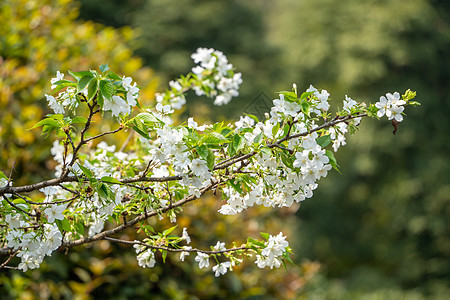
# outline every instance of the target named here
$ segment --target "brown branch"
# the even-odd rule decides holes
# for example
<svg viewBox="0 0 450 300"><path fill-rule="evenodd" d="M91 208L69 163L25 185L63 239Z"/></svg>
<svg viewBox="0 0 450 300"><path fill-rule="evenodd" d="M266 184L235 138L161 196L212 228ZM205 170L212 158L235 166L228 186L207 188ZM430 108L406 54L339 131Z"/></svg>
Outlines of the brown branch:
<svg viewBox="0 0 450 300"><path fill-rule="evenodd" d="M21 193L25 193L40 189L46 187L59 185L65 183L73 182L77 182L80 180L75 176L68 176L62 179L61 177L29 185L16 187L6 186L0 189L0 195L9 193L14 194ZM125 184L139 182L158 182L175 181L183 179L178 174L177 176L157 177L143 177L137 176L132 178L124 179L118 179L119 183ZM101 181L101 178L96 180ZM82 180L87 182L89 180Z"/></svg>
<svg viewBox="0 0 450 300"><path fill-rule="evenodd" d="M139 215L125 224L120 225L112 229L104 231L95 235L83 238L73 241L64 242L61 247L71 248L77 246L85 244L90 243L103 239L108 236L116 234L134 225L139 222L151 217L156 216L161 213L165 212L173 208L181 206L198 198L194 195L190 195L185 197L185 198L174 203L169 207L161 208L153 212ZM214 188L220 182L212 182L201 190L201 195L208 191Z"/></svg>
<svg viewBox="0 0 450 300"><path fill-rule="evenodd" d="M17 255L18 252L11 252L7 260L0 265L0 269L4 268L8 268L7 265L12 259L13 258Z"/></svg>

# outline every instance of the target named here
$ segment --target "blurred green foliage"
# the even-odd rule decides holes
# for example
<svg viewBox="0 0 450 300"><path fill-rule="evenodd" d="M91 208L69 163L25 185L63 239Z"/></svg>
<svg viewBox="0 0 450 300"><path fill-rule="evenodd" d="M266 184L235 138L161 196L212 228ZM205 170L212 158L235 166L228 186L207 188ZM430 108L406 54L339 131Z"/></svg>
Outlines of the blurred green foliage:
<svg viewBox="0 0 450 300"><path fill-rule="evenodd" d="M448 87L450 64L450 3L446 1L411 0L373 1L286 1L278 1L273 11L273 31L270 35L273 42L280 46L289 43L289 47L283 48L284 65L292 65L285 72L306 88L310 83L327 89L332 95L340 95L334 102L341 101L343 92L348 90L355 99L374 101L384 92L400 91L411 88L417 91L421 107L410 111L395 136L391 135L393 128L388 122L371 122L363 125L359 134L349 139L348 146L337 154L343 175L334 174L323 181L314 198L303 206L298 215L301 221L298 231L301 246L298 250L301 256L316 259L324 265L327 278L339 279L342 286L349 290L364 290L375 295L371 298L391 297L396 300L401 290L413 291L414 297L428 296L432 299L447 298L450 279L450 228L448 220L450 213L450 163L448 156L450 149L449 131L450 91ZM375 296L378 290L384 295L387 288L396 290L391 296ZM357 294L348 293L354 298L361 299ZM408 291L403 296L409 299Z"/></svg>
<svg viewBox="0 0 450 300"><path fill-rule="evenodd" d="M106 62L119 74L126 74L133 77L142 87L143 99L152 99L158 82L151 69L143 66L141 59L133 55L133 41L136 35L129 26L118 30L88 21L84 22L77 21L79 4L69 0L46 0L42 1L6 0L0 3L0 18L3 24L0 29L0 169L8 174L15 163L15 172L14 176L19 184L50 176L46 164L51 141L41 139L37 130L29 130L44 114L50 113L43 94L51 94L50 79L55 76L57 70L65 72L69 69L76 71L83 69L95 68ZM22 174L27 174L26 179Z"/></svg>
<svg viewBox="0 0 450 300"><path fill-rule="evenodd" d="M133 253L118 246L102 243L86 250L69 254L69 262L63 254L52 257L43 269L27 273L33 281L12 271L0 278L6 290L26 298L47 298L41 294L47 287L55 297L115 295L117 299L135 297L186 299L250 298L257 299L446 299L450 291L450 229L448 219L450 212L449 110L450 102L450 4L447 0L335 1L330 0L230 1L169 1L149 0L105 1L82 0L81 17L117 27L129 24L138 27L143 37L133 41L147 64L169 79L190 68L189 56L198 46L215 47L224 52L242 75L245 83L240 100L234 100L231 111L215 111L212 119L222 116L232 116L253 99L256 91L263 90L269 95L273 91L288 88L293 81L303 90L310 85L330 91L334 104L341 105L346 91L354 99L375 102L382 93L415 89L422 106L410 111L394 137L390 122L370 122L362 124L359 134L349 138L348 145L336 154L343 175L333 174L322 180L314 197L302 204L297 220L292 218L293 211L281 211L281 215L264 210L252 210L238 218L219 219L207 207L219 206L213 196L201 204L187 207L178 221L181 227L188 227L194 238L205 242L204 246L219 240L228 241L263 230L288 232L298 263L308 258L321 264L305 261L297 267L267 272L248 266L217 279L190 263L181 264L173 257L166 266L159 263L155 269L138 269ZM4 84L6 79L19 78L15 95L27 95L35 91L33 101L42 96L48 80L59 67L51 65L51 69L37 72L42 80L21 79L21 68L2 76L0 104L6 107L5 92L13 83ZM76 11L70 2L61 24L52 30L66 30L60 36L73 41L73 47L83 42L68 34L74 25L89 24L90 28L105 28L89 22L74 21L67 12ZM29 70L35 70L41 61L53 65L60 47L54 46L43 59L35 59ZM188 113L208 118L204 104L196 103L188 108ZM75 54L94 60L98 51L85 45ZM0 36L3 46L12 34L2 27ZM24 21L25 27L32 22L22 16L5 23ZM119 67L130 59L118 58L114 71ZM83 41L102 39L100 34ZM18 117L13 128L22 128ZM35 31L28 30L29 38L35 38ZM57 62L64 63L70 56L66 55ZM16 151L6 157L16 157L20 152ZM3 61L1 71L7 70ZM53 37L46 44L53 45ZM163 221L160 226L171 226Z"/></svg>

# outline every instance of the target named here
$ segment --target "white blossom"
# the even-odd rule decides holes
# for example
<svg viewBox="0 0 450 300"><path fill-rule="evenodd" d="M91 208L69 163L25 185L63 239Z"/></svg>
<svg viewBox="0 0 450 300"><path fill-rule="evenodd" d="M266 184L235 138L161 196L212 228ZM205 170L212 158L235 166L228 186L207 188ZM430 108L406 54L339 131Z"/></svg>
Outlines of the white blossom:
<svg viewBox="0 0 450 300"><path fill-rule="evenodd" d="M213 268L212 268L215 273L215 277L220 277L218 276L226 274L228 270L231 266L231 262L222 262L224 263L220 263L217 265L213 266Z"/></svg>
<svg viewBox="0 0 450 300"><path fill-rule="evenodd" d="M183 228L182 237L182 239L186 240L186 241L188 245L191 241L190 236L189 236L186 228Z"/></svg>
<svg viewBox="0 0 450 300"><path fill-rule="evenodd" d="M342 102L344 103L343 110L348 111L346 112L350 113L351 109L357 105L357 102L346 95L345 98L346 99Z"/></svg>
<svg viewBox="0 0 450 300"><path fill-rule="evenodd" d="M182 251L180 254L180 260L183 261L185 260L185 257L190 255L190 252L188 251ZM193 248L190 246L186 246L182 248L185 250L190 250Z"/></svg>
<svg viewBox="0 0 450 300"><path fill-rule="evenodd" d="M45 96L48 102L49 107L53 109L56 115L57 114L64 114L65 112L64 108L53 96L45 94Z"/></svg>
<svg viewBox="0 0 450 300"><path fill-rule="evenodd" d="M59 220L63 220L65 218L64 217L63 213L66 208L66 205L62 204L64 205L51 205L44 210L44 212L47 216L47 219L49 223L53 223L55 220L55 219Z"/></svg>
<svg viewBox="0 0 450 300"><path fill-rule="evenodd" d="M112 115L117 117L121 114L123 115L127 115L131 113L130 105L121 97L119 96L113 96L111 100L105 99L104 100L103 110L105 111L109 111L109 109L112 113Z"/></svg>
<svg viewBox="0 0 450 300"><path fill-rule="evenodd" d="M59 71L57 71L56 78L52 78L50 82L51 82L52 86L51 84L51 89L57 88L56 87L55 83L61 80L63 80L64 76L64 74Z"/></svg>
<svg viewBox="0 0 450 300"><path fill-rule="evenodd" d="M213 248L214 251L222 251L226 250L225 245L225 243L223 242L218 241L214 247Z"/></svg>
<svg viewBox="0 0 450 300"><path fill-rule="evenodd" d="M199 267L200 269L209 267L209 255L201 252L197 252L197 256L195 257L195 261L199 263Z"/></svg>

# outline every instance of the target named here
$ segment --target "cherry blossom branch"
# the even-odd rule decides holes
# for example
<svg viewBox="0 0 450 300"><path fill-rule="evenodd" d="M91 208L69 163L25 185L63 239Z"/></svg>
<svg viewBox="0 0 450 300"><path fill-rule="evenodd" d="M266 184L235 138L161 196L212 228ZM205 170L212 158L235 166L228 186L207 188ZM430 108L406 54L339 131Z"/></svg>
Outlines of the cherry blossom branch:
<svg viewBox="0 0 450 300"><path fill-rule="evenodd" d="M361 117L365 117L368 115L365 113L361 114L354 116L347 116L343 118L338 117L329 122L325 123L322 125L315 128L309 130L303 133L294 134L294 135L287 136L281 139L274 143L266 145L269 148L280 147L280 144L286 141L296 138L309 135L314 132L318 131L322 129L331 127L343 122L349 121L349 120ZM213 170L224 169L238 162L242 161L251 157L257 154L257 151L253 151L245 154L238 154L233 157L219 163L214 166Z"/></svg>
<svg viewBox="0 0 450 300"><path fill-rule="evenodd" d="M11 193L18 193L29 192L49 186L55 186L64 183L80 181L76 176L68 176L64 178L61 177L29 185L17 187L6 186L0 189L0 194ZM361 117L367 117L366 112L355 116L337 117L331 121L323 124L306 132L287 136L271 144L268 144L267 147L272 148L277 147L279 148L281 143L288 140L308 135L319 130L337 125L339 123L349 121L349 120ZM124 184L140 182L158 182L175 181L183 179L179 174L174 176L158 177L144 177L138 176L126 179L119 179L120 182ZM213 170L217 170L224 169L236 163L249 158L257 154L257 151L253 151L245 154L240 154L218 163L214 166ZM101 178L96 180L101 181Z"/></svg>
<svg viewBox="0 0 450 300"><path fill-rule="evenodd" d="M132 241L117 239L109 237L105 237L104 240L108 240L113 242L126 244L131 245L140 245L148 248L167 251L170 252L198 252L208 254L217 254L233 252L241 250L251 250L253 249L245 246L244 246L226 249L224 250L203 250L195 248L181 249L172 248L152 245L144 243L140 241Z"/></svg>
<svg viewBox="0 0 450 300"><path fill-rule="evenodd" d="M14 187L10 186L6 186L0 189L0 195L9 193L14 194L31 192L43 188L50 186L56 186L65 183L76 182L80 181L80 178L73 176L68 176L64 178L59 177L49 180L44 181L29 185ZM124 179L118 179L119 183L125 184L139 182L158 182L175 181L183 179L179 174L175 176L157 177L145 177L137 176L132 178ZM107 182L109 181L104 181L100 178L96 181L103 182ZM89 180L85 180L86 182Z"/></svg>
<svg viewBox="0 0 450 300"><path fill-rule="evenodd" d="M86 122L85 126L82 130L80 136L80 141L77 146L75 150L73 152L73 156L71 161L68 165L64 165L65 169L66 168L64 172L62 173L60 177L64 178L68 175L70 171L70 167L73 166L73 165L78 158L77 155L82 146L88 142L85 139L85 134L89 128L93 117L96 113L100 112L100 110L99 109L95 110L93 109L97 106L96 97L94 97L92 105L90 105L88 101L87 104L89 108L89 115Z"/></svg>

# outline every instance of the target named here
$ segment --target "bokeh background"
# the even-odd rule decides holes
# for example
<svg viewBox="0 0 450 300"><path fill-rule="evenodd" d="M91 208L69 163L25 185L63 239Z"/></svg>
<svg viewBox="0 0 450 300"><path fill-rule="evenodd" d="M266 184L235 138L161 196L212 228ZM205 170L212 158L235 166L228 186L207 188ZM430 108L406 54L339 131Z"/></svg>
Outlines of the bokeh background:
<svg viewBox="0 0 450 300"><path fill-rule="evenodd" d="M257 207L240 216L223 218L214 213L221 203L211 195L186 208L178 220L180 228L187 227L199 247L214 244L218 240L230 243L263 232L288 234L294 253L295 265L280 270L260 270L249 261L234 271L216 279L211 271L199 270L192 257L188 257L188 263L180 263L178 257L171 256L164 265L160 259L153 269L139 269L132 249L104 242L47 258L40 269L26 272L4 270L0 271L0 294L2 299L334 299L448 299L450 292L450 161L448 157L450 152L450 2L446 0L340 0L219 1L215 0L28 0L3 0L0 5L0 169L7 173L15 163L14 182L20 185L51 177L50 139L43 140L37 131L29 130L48 111L43 95L50 92L49 80L58 71L89 69L107 62L116 73L130 75L143 87L141 101L146 105L153 104L155 91L164 90L167 81L189 71L192 66L190 55L198 47L213 47L224 52L244 78L240 96L225 107L213 107L208 101L191 97L179 120L189 115L201 121L236 120L241 111L261 92L275 99L275 91L289 89L294 81L303 90L311 85L330 91L333 105L342 105L345 94L360 101L374 102L386 92L415 90L422 106L409 109L395 136L389 121L365 120L357 135L348 138L348 145L336 154L343 176L335 172L322 180L314 196L297 207L275 211ZM172 226L166 219L153 224L161 229ZM123 238L134 239L133 232L125 232ZM108 142L120 144L122 137Z"/></svg>

